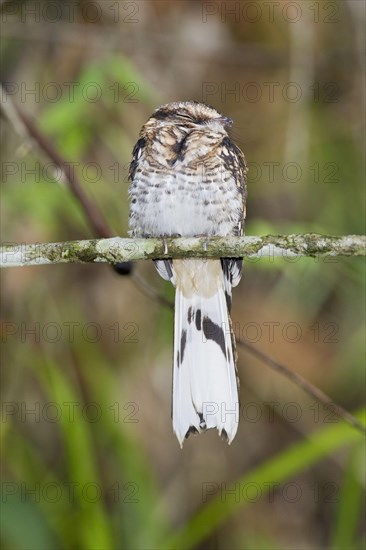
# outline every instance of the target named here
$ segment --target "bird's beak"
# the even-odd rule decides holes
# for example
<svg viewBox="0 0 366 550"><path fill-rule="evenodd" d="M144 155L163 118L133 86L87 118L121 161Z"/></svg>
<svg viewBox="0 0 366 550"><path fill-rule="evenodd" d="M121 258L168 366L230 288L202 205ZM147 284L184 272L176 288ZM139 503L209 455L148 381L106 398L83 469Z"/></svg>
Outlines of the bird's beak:
<svg viewBox="0 0 366 550"><path fill-rule="evenodd" d="M220 122L225 126L229 126L230 128L233 124L233 119L232 119L229 117L220 117Z"/></svg>

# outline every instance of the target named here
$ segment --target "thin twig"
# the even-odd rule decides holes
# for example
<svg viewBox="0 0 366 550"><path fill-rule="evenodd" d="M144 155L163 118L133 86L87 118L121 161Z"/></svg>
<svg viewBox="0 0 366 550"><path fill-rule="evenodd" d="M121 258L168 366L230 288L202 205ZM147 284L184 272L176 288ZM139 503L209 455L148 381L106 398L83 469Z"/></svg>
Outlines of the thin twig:
<svg viewBox="0 0 366 550"><path fill-rule="evenodd" d="M239 339L236 344L256 357L276 371L288 378L312 397L336 414L340 418L355 428L363 433L366 433L366 427L354 416L340 405L334 402L328 395L305 379L300 375L284 365L280 363L254 346L244 339Z"/></svg>
<svg viewBox="0 0 366 550"><path fill-rule="evenodd" d="M145 295L158 302L159 304L164 306L173 310L174 308L174 303L170 300L161 295L158 291L151 286L138 272L134 271L133 275L132 280L135 284L135 286L141 290Z"/></svg>
<svg viewBox="0 0 366 550"><path fill-rule="evenodd" d="M1 109L4 114L15 130L33 149L39 149L34 152L39 156L39 150L45 155L61 170L65 180L73 194L74 194L84 211L86 218L96 236L103 238L107 238L113 235L103 217L92 201L89 198L82 187L71 164L66 161L55 148L52 143L37 127L29 117L24 114L21 109L14 104L4 88L0 84L0 95Z"/></svg>

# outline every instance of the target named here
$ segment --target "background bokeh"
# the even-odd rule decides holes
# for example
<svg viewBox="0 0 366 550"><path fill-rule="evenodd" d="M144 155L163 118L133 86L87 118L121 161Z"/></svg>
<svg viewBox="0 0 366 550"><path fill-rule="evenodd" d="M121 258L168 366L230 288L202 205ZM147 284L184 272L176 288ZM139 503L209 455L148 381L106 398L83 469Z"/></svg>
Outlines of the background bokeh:
<svg viewBox="0 0 366 550"><path fill-rule="evenodd" d="M364 449L358 433L245 350L239 349L239 373L241 381L241 418L238 433L230 448L213 431L188 439L181 451L171 427L171 365L173 330L173 312L143 292L133 277L119 277L108 265L66 265L18 268L2 271L2 544L7 549L93 549L202 548L208 549L361 548L364 535ZM249 161L247 235L292 233L355 234L364 232L364 43L365 5L360 0L274 2L128 1L44 1L1 1L1 80L12 102L27 115L66 160L71 163L86 192L106 218L113 234L126 236L128 216L127 173L132 149L142 124L156 107L168 101L193 99L207 102L235 121L233 136ZM232 317L235 333L311 381L350 411L359 410L365 399L364 342L364 262L360 259L300 259L272 258L246 262L243 280L234 293ZM95 238L79 204L49 160L26 136L19 136L10 120L1 119L1 230L3 242L28 243ZM172 300L174 290L159 277L150 263L139 262L134 270L163 296Z"/></svg>

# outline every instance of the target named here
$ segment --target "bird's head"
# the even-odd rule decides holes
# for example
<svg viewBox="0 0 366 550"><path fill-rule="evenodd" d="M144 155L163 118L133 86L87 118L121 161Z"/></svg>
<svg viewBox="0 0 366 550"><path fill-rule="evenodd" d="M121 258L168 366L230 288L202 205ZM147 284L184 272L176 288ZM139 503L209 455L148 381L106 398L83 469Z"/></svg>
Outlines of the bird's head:
<svg viewBox="0 0 366 550"><path fill-rule="evenodd" d="M226 134L228 129L232 124L232 119L223 116L214 108L203 103L191 101L185 102L173 102L159 107L151 116L145 125L145 129L157 129L163 127L177 127L187 132L199 129L206 129L219 133Z"/></svg>

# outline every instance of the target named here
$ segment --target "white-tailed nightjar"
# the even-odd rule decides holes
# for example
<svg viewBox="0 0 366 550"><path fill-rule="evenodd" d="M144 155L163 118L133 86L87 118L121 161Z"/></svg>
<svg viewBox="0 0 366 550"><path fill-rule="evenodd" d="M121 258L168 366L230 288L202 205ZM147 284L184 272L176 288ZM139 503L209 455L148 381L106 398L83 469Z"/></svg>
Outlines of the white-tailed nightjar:
<svg viewBox="0 0 366 550"><path fill-rule="evenodd" d="M133 151L133 157L130 167L130 236L135 237L186 237L241 236L244 230L247 168L244 156L228 134L233 121L204 103L188 101L169 103L158 108L145 123ZM207 259L203 258L156 260L155 265L160 275L175 286L175 304L172 413L174 430L181 446L190 433L199 433L215 426L230 444L236 434L239 417L239 401L235 343L230 321L231 291L241 280L242 258Z"/></svg>

